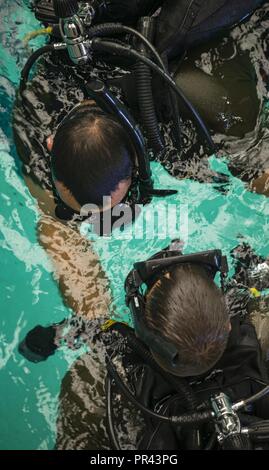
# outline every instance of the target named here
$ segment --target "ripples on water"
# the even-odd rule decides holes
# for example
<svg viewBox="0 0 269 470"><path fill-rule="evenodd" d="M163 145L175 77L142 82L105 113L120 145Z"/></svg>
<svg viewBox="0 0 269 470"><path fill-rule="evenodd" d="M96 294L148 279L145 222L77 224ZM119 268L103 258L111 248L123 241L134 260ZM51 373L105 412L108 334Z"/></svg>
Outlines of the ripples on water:
<svg viewBox="0 0 269 470"><path fill-rule="evenodd" d="M0 379L5 398L1 405L0 449L49 449L55 446L58 399L62 378L79 353L63 348L47 361L37 365L27 362L17 352L18 341L37 323L44 325L60 320L70 313L63 304L56 285L53 280L51 263L38 244L36 236L37 208L22 179L19 161L15 151L10 123L12 107L19 79L20 69L31 51L24 49L22 41L24 34L39 26L27 8L27 1L0 1L2 21L0 27L1 46L0 53L1 74L0 79L0 108L1 120L0 143L0 196L1 200L0 233L1 267L0 279L1 307ZM156 185L176 187L180 192L172 201L176 203L180 202L189 206L189 241L185 240L185 250L191 251L213 248L222 248L226 254L243 238L258 252L265 255L269 254L268 229L269 212L267 198L249 192L241 181L232 176L225 195L214 189L212 185L186 180L180 182L169 176L158 163L154 163ZM70 373L65 376L61 393L62 412L58 424L59 428L58 445L62 448L81 448L99 446L106 448L107 444L103 417L104 405L101 395L104 372L102 368L103 354L100 348L93 356L85 355L73 365ZM155 235L148 240L117 240L97 239L94 243L94 248L109 279L113 298L113 309L120 318L127 316L122 288L124 278L131 266L134 259L148 257L169 242L168 238L160 241ZM267 50L266 30L269 24L267 17L261 18L257 27L258 12L254 15L255 31L251 22L236 28L232 34L244 49L248 49L251 53L258 77L258 92L262 102L267 98L266 80L269 70L265 54ZM251 154L254 161L262 153L267 159L268 121L267 112L262 112L256 130L243 141L230 140L227 145L245 165L247 155ZM211 165L217 171L228 171L224 160L212 158ZM39 131L42 139L47 135L49 122L44 119ZM37 115L43 111L41 103L32 103ZM58 81L59 91L64 99L67 91L61 89ZM91 434L87 432L88 421L92 421ZM203 68L211 64L204 58ZM93 408L95 413L94 419L90 414ZM121 432L126 434L125 423ZM158 203L154 201L154 207L158 209ZM53 114L49 119L57 119Z"/></svg>

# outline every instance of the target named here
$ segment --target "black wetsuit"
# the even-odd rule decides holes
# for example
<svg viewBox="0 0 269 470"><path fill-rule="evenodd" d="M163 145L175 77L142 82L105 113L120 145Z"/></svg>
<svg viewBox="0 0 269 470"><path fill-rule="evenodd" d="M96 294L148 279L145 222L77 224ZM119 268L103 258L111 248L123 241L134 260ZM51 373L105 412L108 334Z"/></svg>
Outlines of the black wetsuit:
<svg viewBox="0 0 269 470"><path fill-rule="evenodd" d="M187 412L186 402L176 399L178 392L164 377L145 362L138 353L121 334L112 330L100 335L92 354L83 356L75 362L65 377L61 386L57 442L56 447L61 450L76 448L87 449L104 449L110 446L107 433L105 412L106 404L104 383L106 372L102 356L119 350L119 358L128 374L124 376L124 381L139 401L149 409L164 413L168 408L171 414L179 415ZM239 314L231 318L232 329L227 348L221 359L214 368L202 377L188 379L198 405L203 403L218 392L225 392L233 402L250 397L269 383L268 367L262 358L261 350L253 324ZM114 413L119 433L124 437L120 445L128 445L143 450L172 450L188 448L187 436L171 425L162 424L157 420L139 415L134 407L129 411L128 401L121 394L121 399L113 402ZM269 396L241 413L242 424L247 424L250 416L252 420L269 419ZM207 432L202 427L202 436L207 437ZM75 442L79 442L80 447L73 447ZM205 438L203 445L207 444Z"/></svg>
<svg viewBox="0 0 269 470"><path fill-rule="evenodd" d="M106 428L105 413L106 402L105 398L104 379L106 374L105 355L117 352L127 374L124 379L141 403L150 408L164 412L168 406L173 415L186 413L186 403L182 404L182 399L175 401L177 393L171 383L151 366L129 340L129 334L133 335L132 330L126 335L126 327L115 327L101 333L98 325L94 333L92 324L88 327L84 326L83 335L94 338L94 346L91 353L83 356L74 364L63 380L60 396L60 410L58 422L57 449L72 449L75 444L84 449L102 449L109 448L109 441ZM232 328L227 347L222 357L212 370L199 377L186 379L195 395L197 404L202 403L218 392L224 392L235 402L247 398L263 388L269 381L269 361L264 359L268 354L269 343L267 338L266 351L261 349L254 326L250 321L250 314L258 300L250 300L246 289L241 290L242 284L252 286L251 274L256 266L265 260L256 255L249 246L243 244L231 252L235 260L235 274L226 295ZM123 446L132 444L134 448L147 449L173 450L187 448L189 444L188 436L171 425L162 424L145 416L137 422L137 409L128 412L129 403L122 398L114 402L116 421L119 426L119 431L124 438L122 442ZM250 420L269 419L269 396L242 412L240 417L244 425ZM259 288L267 288L268 278L259 279ZM77 337L82 326L79 320L74 319L76 326L75 330ZM203 446L206 442L207 431L202 428L202 435L206 437ZM83 423L79 418L84 415Z"/></svg>
<svg viewBox="0 0 269 470"><path fill-rule="evenodd" d="M207 401L212 396L221 392L227 394L233 403L249 397L253 395L269 383L269 375L261 356L261 351L254 327L247 320L243 321L237 316L231 319L232 328L227 348L221 359L214 368L202 377L188 379L195 397L196 405L199 406ZM151 410L157 410L162 413L167 412L171 415L178 415L183 414L187 411L186 406L182 406L182 399L173 400L176 396L175 389L159 374L144 363L136 367L130 375L130 382L138 400ZM138 445L138 449L145 450L153 450L160 449L165 450L188 449L187 436L176 426L168 425L144 415L146 424L144 433ZM269 398L265 398L255 404L241 415L241 424L246 424L249 416L260 419L269 419ZM206 436L206 430L202 427L202 437ZM204 446L207 439L203 439Z"/></svg>
<svg viewBox="0 0 269 470"><path fill-rule="evenodd" d="M176 80L213 131L241 137L253 128L257 118L259 106L256 90L256 76L247 53L243 52L231 37L224 36L200 47L192 48L176 73ZM24 171L31 174L42 186L48 189L52 187L48 152L46 148L46 137L54 133L58 122L74 105L85 98L79 87L74 67L64 66L66 59L65 53L61 53L63 59L46 59L39 69L38 74L25 93L24 104L19 97L14 110L14 135L18 153L24 164ZM172 175L180 178L188 176L203 181L212 181L212 174L204 163L196 164L203 154L202 143L184 109L181 108L182 118L182 148L179 153L175 153L169 134L170 125L164 125L167 146L169 150L161 162ZM249 181L269 166L267 153L258 151L255 166L246 154L238 166L233 162L232 167L235 174ZM158 114L169 122L169 109L167 115L166 97L160 97L160 88L157 83L155 98ZM122 80L123 99L135 111L134 95ZM201 58L204 54L208 54L211 71L209 76L203 69L204 64ZM104 72L99 74L106 82L110 74L111 85L119 85L119 81L114 82L114 73ZM175 72L178 67L178 60L170 62L170 69ZM164 11L162 20L169 20L169 15ZM261 2L252 2L254 7ZM188 45L197 42L188 40ZM251 28L255 30L255 21Z"/></svg>

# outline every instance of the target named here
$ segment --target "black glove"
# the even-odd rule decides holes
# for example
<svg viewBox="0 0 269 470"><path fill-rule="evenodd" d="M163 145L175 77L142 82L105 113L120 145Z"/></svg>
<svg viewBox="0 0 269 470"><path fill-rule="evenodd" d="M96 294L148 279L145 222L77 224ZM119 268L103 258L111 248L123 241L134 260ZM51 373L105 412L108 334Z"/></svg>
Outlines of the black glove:
<svg viewBox="0 0 269 470"><path fill-rule="evenodd" d="M43 327L38 325L28 332L25 338L19 345L19 352L27 359L32 362L38 362L45 361L49 356L54 354L57 347L55 343L56 331L58 325L54 325L47 327Z"/></svg>

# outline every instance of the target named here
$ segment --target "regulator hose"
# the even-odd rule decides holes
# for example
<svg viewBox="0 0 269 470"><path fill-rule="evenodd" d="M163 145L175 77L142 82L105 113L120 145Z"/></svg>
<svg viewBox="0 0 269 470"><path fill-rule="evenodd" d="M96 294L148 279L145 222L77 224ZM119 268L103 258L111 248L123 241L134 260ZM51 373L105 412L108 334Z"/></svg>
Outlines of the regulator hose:
<svg viewBox="0 0 269 470"><path fill-rule="evenodd" d="M164 71L166 68L162 59L159 53L147 38L137 30L127 26L125 26L120 23L108 23L106 24L101 24L92 27L87 30L87 35L90 40L96 37L107 37L108 34L112 35L123 34L131 34L137 37L152 54L156 62Z"/></svg>
<svg viewBox="0 0 269 470"><path fill-rule="evenodd" d="M28 59L22 71L19 90L20 94L22 94L25 89L27 85L27 83L31 69L37 60L43 55L47 53L54 52L54 51L66 48L65 44L50 44L42 47L35 51Z"/></svg>
<svg viewBox="0 0 269 470"><path fill-rule="evenodd" d="M165 372L158 364L155 360L151 353L146 347L142 341L134 335L133 330L129 327L120 323L116 323L113 328L120 332L122 335L128 339L128 343L135 352L140 356L142 360L158 373L172 386L174 390L178 392L182 398L181 399L181 404L186 406L188 411L194 411L197 407L197 402L194 394L191 388L185 379L180 379L176 380L172 375ZM199 449L200 447L198 440L198 435L196 429L190 429L188 435L188 440L189 448L193 450Z"/></svg>
<svg viewBox="0 0 269 470"><path fill-rule="evenodd" d="M146 347L142 341L134 335L133 330L129 327L120 323L116 323L113 327L115 330L119 331L122 335L128 339L128 342L133 350L139 355L141 359L164 378L173 388L177 392L182 395L182 401L186 403L186 407L191 410L195 409L197 405L195 397L193 392L191 388L184 379L176 380L172 375L165 372L158 364L155 360L151 353Z"/></svg>
<svg viewBox="0 0 269 470"><path fill-rule="evenodd" d="M117 386L131 403L133 404L143 412L148 415L152 418L160 420L171 424L182 425L186 425L195 426L213 419L213 414L210 410L202 412L197 412L184 414L179 416L173 416L169 417L152 411L138 401L133 395L127 386L124 384L115 368L111 358L109 357L107 360L107 366L108 372L115 382Z"/></svg>
<svg viewBox="0 0 269 470"><path fill-rule="evenodd" d="M170 76L151 60L145 57L141 54L129 46L124 47L118 44L114 44L110 41L106 41L98 38L94 38L91 42L92 50L99 52L107 52L116 55L123 55L145 63L148 66L155 72L161 76L164 80L176 94L192 114L194 119L204 136L211 152L214 153L216 149L210 134L205 124L197 111L190 102L181 90L176 84Z"/></svg>
<svg viewBox="0 0 269 470"><path fill-rule="evenodd" d="M263 398L267 395L269 394L269 385L263 388L263 389L247 399L241 401L236 403L233 405L233 409L236 411L253 403Z"/></svg>
<svg viewBox="0 0 269 470"><path fill-rule="evenodd" d="M264 420L262 421L260 420L248 427L247 434L250 438L252 442L259 443L267 443L268 445L269 439L269 420Z"/></svg>
<svg viewBox="0 0 269 470"><path fill-rule="evenodd" d="M164 149L164 142L159 129L158 120L156 114L155 106L152 88L152 72L150 68L142 62L138 62L135 66L135 73L138 95L138 102L142 124L146 132L149 146L153 149L154 152L159 153ZM154 18L145 17L140 19L138 26L141 32L146 39L152 42L154 38L155 28ZM143 43L139 44L140 51L144 56L149 57L147 50Z"/></svg>
<svg viewBox="0 0 269 470"><path fill-rule="evenodd" d="M158 125L158 121L156 116L154 102L152 94L152 88L151 75L149 72L149 68L140 62L136 67L136 75L138 83L138 92L139 106L143 122L150 144L155 151L159 152L163 150L164 145ZM104 37L108 34L121 34L126 33L131 34L137 38L144 47L144 52L150 52L158 65L167 73L167 69L160 55L149 39L150 39L140 32L132 28L123 25L119 23L109 23L95 26L91 28L87 31L89 40L95 37ZM174 135L176 147L177 146L179 150L181 145L180 132L180 122L178 112L177 103L172 92L171 95L171 104L173 112L174 126ZM147 21L147 18L141 18L140 22ZM152 21L151 17L148 21Z"/></svg>
<svg viewBox="0 0 269 470"><path fill-rule="evenodd" d="M226 437L223 442L222 445L222 449L225 450L251 450L252 446L250 440L248 436L244 434L230 434L232 435Z"/></svg>

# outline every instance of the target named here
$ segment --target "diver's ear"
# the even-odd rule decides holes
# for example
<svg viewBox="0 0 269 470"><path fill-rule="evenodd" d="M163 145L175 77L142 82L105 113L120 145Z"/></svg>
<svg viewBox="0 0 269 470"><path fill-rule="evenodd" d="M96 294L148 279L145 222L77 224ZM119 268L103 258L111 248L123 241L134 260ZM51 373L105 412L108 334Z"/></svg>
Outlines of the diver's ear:
<svg viewBox="0 0 269 470"><path fill-rule="evenodd" d="M49 152L51 152L53 145L53 143L54 139L52 135L50 135L46 140L47 148Z"/></svg>

